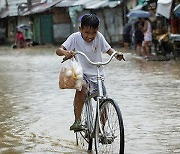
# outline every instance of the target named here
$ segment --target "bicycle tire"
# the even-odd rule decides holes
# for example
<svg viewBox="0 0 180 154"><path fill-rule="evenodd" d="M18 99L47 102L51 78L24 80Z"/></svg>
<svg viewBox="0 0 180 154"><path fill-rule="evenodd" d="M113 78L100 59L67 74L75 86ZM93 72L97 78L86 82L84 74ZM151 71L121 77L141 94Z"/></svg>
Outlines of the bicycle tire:
<svg viewBox="0 0 180 154"><path fill-rule="evenodd" d="M102 153L120 154L124 154L124 128L123 121L120 109L117 103L113 100L108 98L109 99L105 99L100 105L100 115L100 127L99 124L98 119L96 120L95 131L95 146L96 152L97 154ZM103 130L103 132L100 132L100 130Z"/></svg>
<svg viewBox="0 0 180 154"><path fill-rule="evenodd" d="M85 103L82 110L81 117L81 122L83 126L86 129L82 130L84 131L76 132L76 142L78 146L79 144L80 148L85 149L92 150L93 139L91 135L91 133L93 130L93 123L94 113L91 101L91 99L87 99L85 102Z"/></svg>

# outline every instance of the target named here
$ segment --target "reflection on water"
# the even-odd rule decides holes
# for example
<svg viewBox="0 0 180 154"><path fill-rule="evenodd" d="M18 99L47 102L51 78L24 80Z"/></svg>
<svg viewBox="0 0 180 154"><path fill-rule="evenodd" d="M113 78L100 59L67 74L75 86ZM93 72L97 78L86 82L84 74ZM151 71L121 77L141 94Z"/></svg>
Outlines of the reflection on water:
<svg viewBox="0 0 180 154"><path fill-rule="evenodd" d="M11 51L7 49L0 49L0 139L0 153L10 153L8 154L24 153L88 153L79 149L75 144L75 140L74 133L68 130L73 121L73 107L72 102L74 94L74 90L59 90L58 85L58 77L61 66L60 62L61 58L55 55L55 48L49 48L17 50ZM147 154L165 154L180 153L180 125L179 121L180 113L180 98L179 94L180 90L180 61L146 61L134 56L130 54L125 54L126 62L118 62L114 60L107 66L105 66L106 80L106 85L109 96L112 96L120 105L124 120L125 130L125 138L126 142L125 153L130 154L138 153ZM104 60L108 58L108 56L104 56Z"/></svg>

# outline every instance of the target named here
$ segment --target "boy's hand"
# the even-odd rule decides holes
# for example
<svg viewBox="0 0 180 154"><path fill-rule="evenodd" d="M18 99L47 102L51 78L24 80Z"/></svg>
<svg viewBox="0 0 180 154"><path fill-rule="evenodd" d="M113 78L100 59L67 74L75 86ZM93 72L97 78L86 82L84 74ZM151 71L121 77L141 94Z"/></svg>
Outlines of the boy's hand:
<svg viewBox="0 0 180 154"><path fill-rule="evenodd" d="M66 51L64 54L65 58L64 56L62 63L67 60L72 58L74 56L74 52L72 51Z"/></svg>
<svg viewBox="0 0 180 154"><path fill-rule="evenodd" d="M125 61L123 54L124 53L119 52L121 53L117 53L115 56L116 59L120 61L123 60Z"/></svg>
<svg viewBox="0 0 180 154"><path fill-rule="evenodd" d="M74 52L72 51L66 51L65 54L64 54L66 59L69 59L73 57L74 56Z"/></svg>

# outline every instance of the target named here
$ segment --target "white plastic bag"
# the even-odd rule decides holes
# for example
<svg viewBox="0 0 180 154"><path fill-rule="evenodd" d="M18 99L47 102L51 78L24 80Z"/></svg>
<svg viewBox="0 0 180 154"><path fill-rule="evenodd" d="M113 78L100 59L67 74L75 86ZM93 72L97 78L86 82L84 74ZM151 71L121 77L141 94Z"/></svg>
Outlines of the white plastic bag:
<svg viewBox="0 0 180 154"><path fill-rule="evenodd" d="M82 87L83 79L83 72L82 68L80 64L75 58L72 58L64 62L64 65L61 70L59 77L59 87L62 89L76 89L80 91L81 91Z"/></svg>

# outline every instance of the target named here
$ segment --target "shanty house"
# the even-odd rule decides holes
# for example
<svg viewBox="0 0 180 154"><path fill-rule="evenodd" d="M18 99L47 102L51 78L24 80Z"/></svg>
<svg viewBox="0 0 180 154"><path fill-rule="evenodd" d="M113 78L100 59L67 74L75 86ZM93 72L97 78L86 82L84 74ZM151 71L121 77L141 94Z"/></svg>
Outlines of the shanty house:
<svg viewBox="0 0 180 154"><path fill-rule="evenodd" d="M99 30L104 34L107 39L110 43L119 42L122 38L122 34L123 20L122 22L123 11L121 1L98 0L90 1L92 0L57 0L50 3L45 3L37 5L32 5L31 9L21 14L23 16L30 16L32 20L33 24L33 28L34 40L35 42L39 42L40 44L55 43L60 43L66 39L71 33L77 31L80 22L79 18L84 14L89 13L95 13L99 17L101 22Z"/></svg>
<svg viewBox="0 0 180 154"><path fill-rule="evenodd" d="M100 26L99 31L105 36L109 43L118 43L122 40L123 22L123 4L122 0L62 0L19 0L18 2L13 0L7 0L8 4L7 3L8 13L6 17L7 20L8 38L12 40L14 39L15 32L17 25L21 24L25 24L30 26L33 33L33 41L42 44L62 43L71 33L77 31L80 22L80 18L83 14L90 13L96 13L100 20Z"/></svg>

